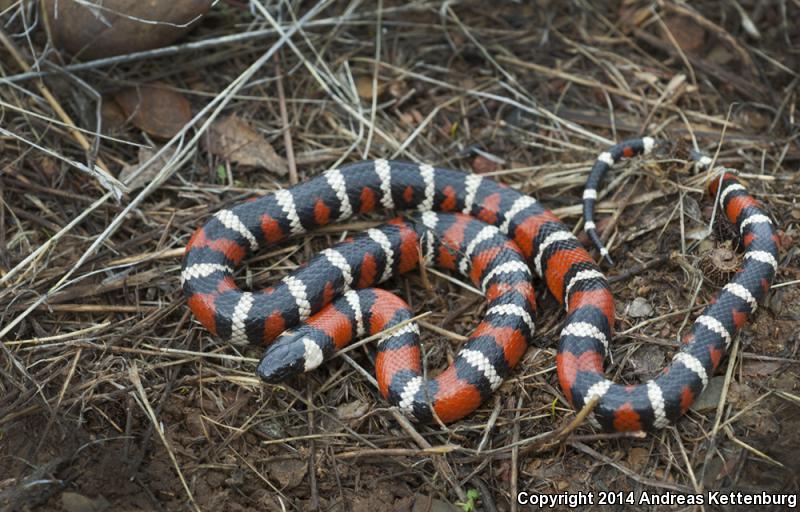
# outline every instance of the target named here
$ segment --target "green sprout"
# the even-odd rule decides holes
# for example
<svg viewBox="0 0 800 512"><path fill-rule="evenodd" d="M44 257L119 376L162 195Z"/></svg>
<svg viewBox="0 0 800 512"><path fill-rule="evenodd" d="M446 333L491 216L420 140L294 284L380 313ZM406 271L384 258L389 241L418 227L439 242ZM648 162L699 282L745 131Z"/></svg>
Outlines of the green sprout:
<svg viewBox="0 0 800 512"><path fill-rule="evenodd" d="M479 490L472 488L467 491L467 502L457 502L456 504L465 512L474 512L476 509L476 502L480 496Z"/></svg>

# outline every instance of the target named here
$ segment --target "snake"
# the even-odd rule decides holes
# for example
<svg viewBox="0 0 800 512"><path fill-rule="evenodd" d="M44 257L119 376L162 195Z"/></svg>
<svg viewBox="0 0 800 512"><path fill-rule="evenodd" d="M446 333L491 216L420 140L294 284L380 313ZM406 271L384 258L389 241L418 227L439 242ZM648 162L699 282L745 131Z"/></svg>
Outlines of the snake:
<svg viewBox="0 0 800 512"><path fill-rule="evenodd" d="M717 172L706 189L729 221L737 226L744 250L742 267L697 319L670 363L657 377L642 384L623 386L605 379L603 366L613 334L615 308L607 277L571 230L534 198L488 177L427 164L380 159L344 164L295 185L218 211L189 238L181 268L182 289L195 319L217 338L238 345L253 344L267 347L255 373L264 381L274 383L316 368L353 341L368 335L378 338L374 364L378 390L385 400L417 421L450 423L463 418L479 407L511 375L535 337L536 310L534 273L566 311L557 352L557 374L565 399L577 410L594 401L588 421L604 431L655 430L678 420L706 386L736 333L766 294L777 269L778 247L771 219L730 170ZM395 276L430 265L462 274L487 298L482 319L444 371L429 379L422 362L419 327L407 302L377 285ZM235 283L235 270L250 255L328 224L379 210L412 212L328 247L266 289L246 292ZM592 214L602 176L620 160L650 154L658 144L655 138L644 137L621 142L601 153L592 167L583 196L584 228L607 260L608 252L600 240Z"/></svg>

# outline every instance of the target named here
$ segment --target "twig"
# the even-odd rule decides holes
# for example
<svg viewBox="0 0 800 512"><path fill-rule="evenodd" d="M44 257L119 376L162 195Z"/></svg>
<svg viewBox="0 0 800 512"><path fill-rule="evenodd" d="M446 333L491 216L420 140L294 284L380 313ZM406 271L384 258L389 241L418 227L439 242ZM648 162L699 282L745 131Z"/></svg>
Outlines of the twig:
<svg viewBox="0 0 800 512"><path fill-rule="evenodd" d="M279 100L279 107L283 130L284 142L288 167L289 171L290 184L293 185L298 183L297 167L295 158L290 125L288 117L284 87L283 82L283 76L280 61L280 56L276 52L275 57L275 65L277 80L277 88Z"/></svg>

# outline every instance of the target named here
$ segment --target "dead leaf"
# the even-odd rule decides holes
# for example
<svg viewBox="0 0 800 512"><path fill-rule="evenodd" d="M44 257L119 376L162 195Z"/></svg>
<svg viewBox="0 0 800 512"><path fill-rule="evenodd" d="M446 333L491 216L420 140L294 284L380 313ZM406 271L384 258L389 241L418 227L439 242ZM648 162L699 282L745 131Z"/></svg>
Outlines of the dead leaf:
<svg viewBox="0 0 800 512"><path fill-rule="evenodd" d="M619 10L619 22L624 32L628 33L633 29L642 26L646 21L652 17L653 12L651 6L637 7L627 5L623 3L623 5Z"/></svg>
<svg viewBox="0 0 800 512"><path fill-rule="evenodd" d="M664 23L680 48L685 52L692 53L696 53L702 49L705 43L706 35L705 29L699 25L693 20L686 16L675 15L664 18ZM670 38L665 34L664 39L671 43Z"/></svg>
<svg viewBox="0 0 800 512"><path fill-rule="evenodd" d="M475 172L479 174L483 174L490 173L496 171L499 167L498 163L482 155L478 155L474 157L472 163L472 167Z"/></svg>
<svg viewBox="0 0 800 512"><path fill-rule="evenodd" d="M213 4L213 0L183 0L179 2L166 2L158 0L105 0L98 2L43 0L42 4L48 27L56 47L84 59L93 59L158 48L172 43L195 26L194 22L207 13ZM101 8L94 6L101 3Z"/></svg>
<svg viewBox="0 0 800 512"><path fill-rule="evenodd" d="M288 167L284 158L277 154L269 142L258 132L246 122L235 115L231 115L225 119L212 123L204 140L208 152L237 163L241 165L264 168L279 175L285 175L288 171Z"/></svg>
<svg viewBox="0 0 800 512"><path fill-rule="evenodd" d="M126 123L127 119L125 113L117 102L112 98L108 98L104 97L101 106L102 132L107 135L113 135L119 133Z"/></svg>
<svg viewBox="0 0 800 512"><path fill-rule="evenodd" d="M156 138L163 139L170 139L180 131L192 118L191 107L187 99L181 94L169 88L163 84L153 83L125 89L117 93L114 98L126 116L136 126Z"/></svg>
<svg viewBox="0 0 800 512"><path fill-rule="evenodd" d="M371 100L376 91L373 87L373 80L372 76L361 76L356 81L356 88L358 96L362 99L367 100ZM376 90L377 88L377 96L381 96L386 88L386 84L378 80Z"/></svg>
<svg viewBox="0 0 800 512"><path fill-rule="evenodd" d="M163 154L154 160L137 176L128 184L127 179L143 164L152 158L160 148L140 147L138 155L138 163L134 164L126 164L120 173L118 179L124 183L126 183L130 190L142 188L148 184L159 172L165 166L175 153L175 148L171 147L165 150Z"/></svg>

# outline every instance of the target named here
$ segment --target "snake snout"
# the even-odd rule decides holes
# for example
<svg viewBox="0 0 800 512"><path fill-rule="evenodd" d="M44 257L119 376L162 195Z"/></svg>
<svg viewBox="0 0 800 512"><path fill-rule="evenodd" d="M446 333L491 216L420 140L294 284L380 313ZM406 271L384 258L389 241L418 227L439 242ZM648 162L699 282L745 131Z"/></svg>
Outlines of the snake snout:
<svg viewBox="0 0 800 512"><path fill-rule="evenodd" d="M265 351L256 371L258 376L267 383L277 383L296 375L314 369L321 361L314 366L314 358L306 358L309 344L314 344L308 337L304 328L296 330L287 331L276 339Z"/></svg>

